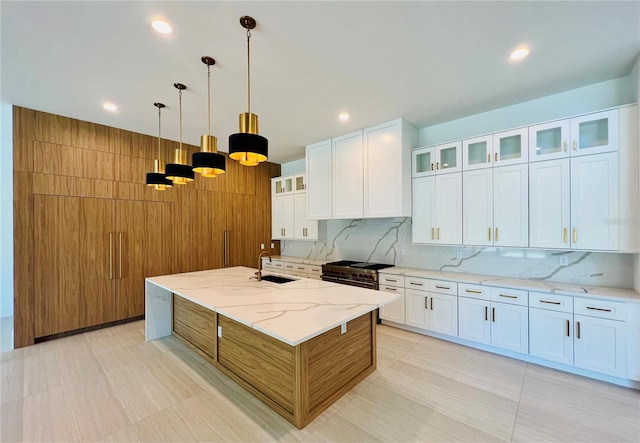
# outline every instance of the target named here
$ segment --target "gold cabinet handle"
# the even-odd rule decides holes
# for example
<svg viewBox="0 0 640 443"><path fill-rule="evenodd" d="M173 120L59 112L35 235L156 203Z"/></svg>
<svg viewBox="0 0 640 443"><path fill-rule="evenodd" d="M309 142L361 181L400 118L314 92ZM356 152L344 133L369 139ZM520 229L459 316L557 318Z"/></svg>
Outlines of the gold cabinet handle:
<svg viewBox="0 0 640 443"><path fill-rule="evenodd" d="M576 323L576 338L579 339L580 339L580 323L578 320Z"/></svg>
<svg viewBox="0 0 640 443"><path fill-rule="evenodd" d="M568 228L566 227L564 228L563 229L563 242L566 243L568 242Z"/></svg>
<svg viewBox="0 0 640 443"><path fill-rule="evenodd" d="M436 169L439 170L439 162L436 162Z"/></svg>
<svg viewBox="0 0 640 443"><path fill-rule="evenodd" d="M122 279L122 232L120 232L118 233L119 237L119 279Z"/></svg>
<svg viewBox="0 0 640 443"><path fill-rule="evenodd" d="M568 320L566 320L566 336L569 337L570 337L570 321Z"/></svg>
<svg viewBox="0 0 640 443"><path fill-rule="evenodd" d="M497 162L498 160L498 153L495 153L494 156L494 161Z"/></svg>
<svg viewBox="0 0 640 443"><path fill-rule="evenodd" d="M493 307L492 310L492 322L495 322L496 320L495 311L495 307Z"/></svg>
<svg viewBox="0 0 640 443"><path fill-rule="evenodd" d="M491 155L489 154L487 154L487 163L490 163L491 161Z"/></svg>
<svg viewBox="0 0 640 443"><path fill-rule="evenodd" d="M469 293L478 294L482 294L482 291L466 289L465 292Z"/></svg>
<svg viewBox="0 0 640 443"><path fill-rule="evenodd" d="M562 147L563 147L563 151L566 152L567 150L567 143L565 142L563 142Z"/></svg>
<svg viewBox="0 0 640 443"><path fill-rule="evenodd" d="M497 242L499 237L498 233L499 234L498 226L497 228L496 226L495 231L495 241Z"/></svg>
<svg viewBox="0 0 640 443"><path fill-rule="evenodd" d="M436 227L436 239L439 240L440 238L440 233L439 235L440 230L439 226L437 229Z"/></svg>
<svg viewBox="0 0 640 443"><path fill-rule="evenodd" d="M573 242L576 243L577 243L578 239L577 234L577 228L573 228Z"/></svg>
<svg viewBox="0 0 640 443"><path fill-rule="evenodd" d="M577 142L574 140L572 143L572 148L575 152L577 149Z"/></svg>
<svg viewBox="0 0 640 443"><path fill-rule="evenodd" d="M488 321L488 306L485 306L484 309L484 317L485 321Z"/></svg>
<svg viewBox="0 0 640 443"><path fill-rule="evenodd" d="M488 240L491 241L491 229L489 226L488 231Z"/></svg>
<svg viewBox="0 0 640 443"><path fill-rule="evenodd" d="M434 233L435 229L436 228L432 227L431 232L431 237L433 241L435 238Z"/></svg>
<svg viewBox="0 0 640 443"><path fill-rule="evenodd" d="M113 233L109 231L109 279L112 280L113 278Z"/></svg>

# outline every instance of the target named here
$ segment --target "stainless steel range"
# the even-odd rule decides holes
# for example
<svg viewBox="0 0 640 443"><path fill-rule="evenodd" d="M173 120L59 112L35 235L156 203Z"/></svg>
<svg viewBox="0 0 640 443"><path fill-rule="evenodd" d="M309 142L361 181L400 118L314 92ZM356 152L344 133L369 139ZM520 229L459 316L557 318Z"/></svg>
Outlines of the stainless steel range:
<svg viewBox="0 0 640 443"><path fill-rule="evenodd" d="M379 286L378 271L395 265L342 260L343 261L332 262L322 265L322 280L343 284L378 290Z"/></svg>

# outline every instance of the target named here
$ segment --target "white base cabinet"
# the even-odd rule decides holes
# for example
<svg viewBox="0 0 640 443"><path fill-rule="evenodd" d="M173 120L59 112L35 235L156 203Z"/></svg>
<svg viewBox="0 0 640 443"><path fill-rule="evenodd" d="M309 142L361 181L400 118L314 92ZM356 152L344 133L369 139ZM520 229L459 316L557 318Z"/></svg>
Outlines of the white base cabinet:
<svg viewBox="0 0 640 443"><path fill-rule="evenodd" d="M619 321L575 314L574 318L575 324L575 366L581 368L620 377L626 377L627 373L626 358L626 323Z"/></svg>
<svg viewBox="0 0 640 443"><path fill-rule="evenodd" d="M400 295L400 299L383 306L379 310L379 316L381 319L390 321L401 324L405 324L405 288L383 282L384 278L381 275L381 280L379 288L380 291L396 294Z"/></svg>
<svg viewBox="0 0 640 443"><path fill-rule="evenodd" d="M573 314L571 313L553 311L536 308L529 308L529 322L530 328L529 333L530 355L548 360L570 365L573 364L574 341L573 336Z"/></svg>

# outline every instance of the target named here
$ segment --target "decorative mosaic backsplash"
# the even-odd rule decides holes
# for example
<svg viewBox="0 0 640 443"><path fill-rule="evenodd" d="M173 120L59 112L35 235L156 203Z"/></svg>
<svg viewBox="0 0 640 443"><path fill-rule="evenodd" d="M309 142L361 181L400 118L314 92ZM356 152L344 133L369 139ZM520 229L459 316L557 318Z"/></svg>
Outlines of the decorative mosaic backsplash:
<svg viewBox="0 0 640 443"><path fill-rule="evenodd" d="M632 289L634 281L634 254L556 251L486 247L436 246L415 245L411 243L411 218L387 218L383 219L365 219L320 221L320 232L326 231L326 240L310 241L281 241L281 255L333 261L344 259L393 264L399 266L448 271L562 282L589 285ZM568 265L560 266L561 257L566 257Z"/></svg>

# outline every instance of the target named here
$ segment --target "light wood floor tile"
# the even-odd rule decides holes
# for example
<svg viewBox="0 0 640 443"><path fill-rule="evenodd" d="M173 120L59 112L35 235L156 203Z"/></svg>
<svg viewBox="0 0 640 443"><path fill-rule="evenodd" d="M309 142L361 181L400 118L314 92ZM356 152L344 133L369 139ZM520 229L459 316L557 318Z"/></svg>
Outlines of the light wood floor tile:
<svg viewBox="0 0 640 443"><path fill-rule="evenodd" d="M11 402L0 405L0 442L18 442L23 441L23 400L21 399Z"/></svg>
<svg viewBox="0 0 640 443"><path fill-rule="evenodd" d="M53 349L48 349L40 353L32 352L24 358L24 396L31 396L58 387L62 384L63 378L60 365L60 359L58 353Z"/></svg>
<svg viewBox="0 0 640 443"><path fill-rule="evenodd" d="M137 321L89 332L83 335L94 350L101 351L107 349L126 347L133 346L144 342L144 321Z"/></svg>
<svg viewBox="0 0 640 443"><path fill-rule="evenodd" d="M107 372L106 375L116 396L124 408L128 418L133 423L138 421L200 392L201 388L197 385L169 359L152 358L136 362L116 370Z"/></svg>
<svg viewBox="0 0 640 443"><path fill-rule="evenodd" d="M376 435L368 429L365 428L366 424L356 424L343 416L337 412L328 417L320 416L309 424L305 429L311 434L307 441L322 442L381 442L385 441L383 437Z"/></svg>
<svg viewBox="0 0 640 443"><path fill-rule="evenodd" d="M23 402L23 437L25 441L32 442L75 442L80 441L80 436L73 416L71 412L71 408L66 399L62 387L57 387L25 398Z"/></svg>
<svg viewBox="0 0 640 443"><path fill-rule="evenodd" d="M16 356L0 363L0 403L2 404L22 399L24 390L24 360L23 356Z"/></svg>
<svg viewBox="0 0 640 443"><path fill-rule="evenodd" d="M102 443L140 443L141 441L136 432L135 426L131 425L112 434L98 441Z"/></svg>
<svg viewBox="0 0 640 443"><path fill-rule="evenodd" d="M589 379L567 381L563 374L559 373L557 379L553 380L550 373L544 377L528 376L525 381L513 436L513 441L585 441L604 442L623 441L636 442L640 441L640 393Z"/></svg>
<svg viewBox="0 0 640 443"><path fill-rule="evenodd" d="M93 351L100 365L105 372L117 369L132 363L149 358L156 358L161 355L161 351L151 342L144 342L135 345L124 347L109 347L106 349L96 349Z"/></svg>
<svg viewBox="0 0 640 443"><path fill-rule="evenodd" d="M134 425L135 432L140 442L174 442L178 443L195 441L193 434L190 432L189 427L180 417L177 413L175 407L171 407L150 416L142 420Z"/></svg>

